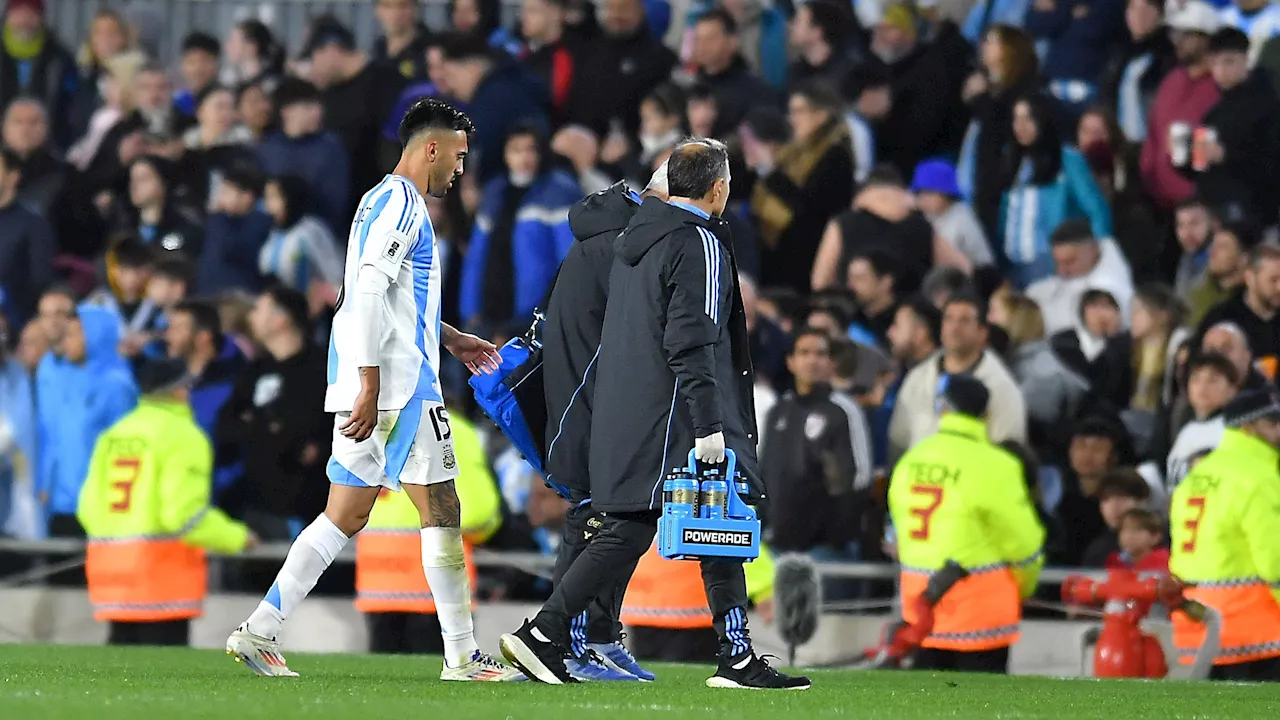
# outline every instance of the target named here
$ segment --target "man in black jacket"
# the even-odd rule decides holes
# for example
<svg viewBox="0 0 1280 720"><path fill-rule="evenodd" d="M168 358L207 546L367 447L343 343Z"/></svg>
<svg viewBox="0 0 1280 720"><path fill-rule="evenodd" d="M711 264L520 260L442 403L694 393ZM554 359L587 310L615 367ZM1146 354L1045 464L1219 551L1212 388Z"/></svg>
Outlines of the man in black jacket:
<svg viewBox="0 0 1280 720"><path fill-rule="evenodd" d="M1280 124L1275 121L1280 112L1280 99L1263 71L1249 69L1249 37L1237 28L1224 28L1210 37L1209 46L1211 74L1221 93L1219 100L1203 117L1200 127L1216 133L1216 140L1199 140L1201 153L1208 167L1195 174L1197 196L1214 206L1229 207L1236 206L1265 225L1273 224L1277 215L1277 174L1280 170Z"/></svg>
<svg viewBox="0 0 1280 720"><path fill-rule="evenodd" d="M242 506L244 520L260 537L270 540L290 540L303 525L300 519L312 517L324 510L328 489L323 470L332 421L322 408L326 365L324 355L306 341L310 334L307 300L300 292L277 285L260 294L249 316L252 335L264 350L237 380L226 403L219 412L215 432L215 443L243 463L243 477L235 491Z"/></svg>
<svg viewBox="0 0 1280 720"><path fill-rule="evenodd" d="M570 645L570 624L600 593L620 581L652 544L661 507L661 485L665 474L692 448L700 463L722 463L726 447L737 449L739 466L754 487L760 487L755 456L754 379L748 349L745 313L737 286L735 261L720 218L729 197L728 153L721 142L695 139L678 144L668 163L669 202L648 198L615 242L616 257L610 275L608 304L602 329L592 416L590 462L592 503L602 514L602 527L567 573L535 619L501 640L502 652L532 679L552 684L574 682L563 661ZM741 561L711 560L702 562L702 573L721 648L720 666L708 686L743 688L808 688L808 679L783 676L754 654L746 627L747 595Z"/></svg>
<svg viewBox="0 0 1280 720"><path fill-rule="evenodd" d="M697 69L698 81L712 88L718 109L713 131L716 136L728 135L735 132L751 108L758 106L777 106L781 104L776 91L757 75L753 74L739 50L740 44L737 23L727 11L716 7L698 18L693 27L693 56Z"/></svg>
<svg viewBox="0 0 1280 720"><path fill-rule="evenodd" d="M812 552L823 557L848 561L859 560L855 544L858 539L862 507L874 476L867 422L862 411L849 396L832 390L829 383L835 371L830 352L831 340L823 330L808 327L795 335L786 363L795 380L795 390L786 393L769 412L765 426L765 443L761 451L761 472L770 501L769 532L771 549L781 552Z"/></svg>
<svg viewBox="0 0 1280 720"><path fill-rule="evenodd" d="M582 57L591 59L578 67L568 103L568 122L587 126L600 137L606 137L615 121L622 123L625 134L629 137L637 136L639 128L639 107L644 96L669 78L678 61L674 53L650 33L642 0L606 0L601 7L601 34L586 47Z"/></svg>
<svg viewBox="0 0 1280 720"><path fill-rule="evenodd" d="M596 364L609 289L609 276L614 260L614 239L626 228L643 199L621 182L589 196L569 210L569 224L576 240L563 261L548 301L542 332L542 370L548 422L545 437L551 439L544 467L548 484L573 505L565 516L565 528L553 575L553 584L558 584L604 521L592 505L589 468L590 435ZM587 649L596 651L612 668L649 682L655 677L639 665L621 643L620 609L631 572L599 595L572 626L571 671L578 678L591 679ZM667 199L665 163L653 176L644 194ZM596 679L613 679L595 669Z"/></svg>

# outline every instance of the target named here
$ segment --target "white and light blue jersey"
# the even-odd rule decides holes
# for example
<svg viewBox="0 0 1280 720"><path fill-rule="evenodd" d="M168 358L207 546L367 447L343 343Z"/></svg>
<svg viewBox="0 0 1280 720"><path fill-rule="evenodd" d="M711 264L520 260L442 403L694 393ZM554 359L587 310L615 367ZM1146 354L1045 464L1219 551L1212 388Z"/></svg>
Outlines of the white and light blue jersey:
<svg viewBox="0 0 1280 720"><path fill-rule="evenodd" d="M381 272L391 279L382 308L384 313L383 330L378 344L381 382L378 410L402 410L412 398L442 401L439 373L441 266L437 261L435 238L424 198L407 178L390 174L362 197L350 230L342 291L334 318L328 352L328 386L325 405L326 412L350 412L362 385L352 352L358 333L366 331L346 294L355 290L360 272Z"/></svg>

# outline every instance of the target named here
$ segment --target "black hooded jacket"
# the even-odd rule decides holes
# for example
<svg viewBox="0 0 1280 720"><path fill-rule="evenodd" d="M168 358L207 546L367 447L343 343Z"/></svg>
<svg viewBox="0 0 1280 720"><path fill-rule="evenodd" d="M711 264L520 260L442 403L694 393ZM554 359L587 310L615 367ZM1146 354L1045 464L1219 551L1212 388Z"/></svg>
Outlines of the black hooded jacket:
<svg viewBox="0 0 1280 720"><path fill-rule="evenodd" d="M589 453L595 373L591 372L594 368L608 296L609 276L614 258L613 240L625 229L639 206L626 185L620 182L607 189L588 196L570 209L569 224L576 240L563 261L548 301L542 332L542 368L547 417L548 456L544 465L548 482L570 488L575 502L590 494Z"/></svg>
<svg viewBox="0 0 1280 720"><path fill-rule="evenodd" d="M593 403L590 466L593 506L605 512L636 512L660 508L662 479L674 467L683 466L696 438L723 431L727 448L737 451L740 469L758 492L759 484L755 447L757 434L753 400L754 376L735 261L724 220L705 217L654 198L647 198L614 244L616 256L610 275L610 296L602 330Z"/></svg>

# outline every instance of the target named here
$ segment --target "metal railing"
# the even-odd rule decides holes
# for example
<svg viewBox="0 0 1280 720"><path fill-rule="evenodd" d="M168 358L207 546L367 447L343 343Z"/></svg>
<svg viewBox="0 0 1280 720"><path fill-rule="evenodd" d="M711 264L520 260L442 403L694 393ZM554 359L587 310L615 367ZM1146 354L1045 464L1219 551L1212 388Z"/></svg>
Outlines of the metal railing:
<svg viewBox="0 0 1280 720"><path fill-rule="evenodd" d="M12 553L37 556L46 555L79 555L78 560L67 560L46 567L41 574L33 575L30 570L8 578L0 577L0 587L33 582L46 575L82 565L85 541L73 539L53 539L42 541L25 541L0 539L0 553ZM500 551L478 549L472 554L476 565L481 568L516 569L534 576L550 579L555 557L537 553ZM816 568L820 577L891 581L898 578L898 566L893 563L852 563L817 563ZM212 560L272 560L282 563L292 543L283 542L267 542L235 556L210 556ZM1105 579L1105 571L1063 568L1044 568L1039 580L1040 585L1060 585L1068 576L1082 575L1098 580ZM341 563L355 563L355 548L349 543L334 561ZM31 576L19 581L13 579L21 576Z"/></svg>

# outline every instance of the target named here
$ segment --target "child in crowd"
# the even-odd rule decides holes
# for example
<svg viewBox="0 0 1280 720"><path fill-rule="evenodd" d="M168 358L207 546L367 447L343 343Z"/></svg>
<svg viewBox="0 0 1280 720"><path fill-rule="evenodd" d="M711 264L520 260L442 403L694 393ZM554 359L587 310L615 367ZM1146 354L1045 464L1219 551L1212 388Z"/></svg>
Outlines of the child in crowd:
<svg viewBox="0 0 1280 720"><path fill-rule="evenodd" d="M138 351L130 342L130 338L142 337L157 330L161 313L158 307L145 296L155 263L155 252L135 238L127 237L118 242L111 254L107 272L108 282L84 300L86 304L102 307L115 313L119 318L121 325L122 353L131 356Z"/></svg>
<svg viewBox="0 0 1280 720"><path fill-rule="evenodd" d="M987 237L972 208L962 200L962 194L957 182L955 166L944 160L928 160L916 167L910 190L915 194L918 207L929 219L936 233L967 257L975 268L992 265L994 261Z"/></svg>
<svg viewBox="0 0 1280 720"><path fill-rule="evenodd" d="M125 336L120 345L121 355L133 359L140 357L151 358L166 357L167 351L163 331L168 325L168 315L171 310L186 299L194 280L194 265L182 255L169 254L156 262L146 283L145 301L155 308L157 315L151 328Z"/></svg>
<svg viewBox="0 0 1280 720"><path fill-rule="evenodd" d="M1086 547L1082 562L1083 567L1104 567L1112 554L1122 549L1119 540L1119 531L1122 519L1131 510L1144 507L1151 498L1151 488L1146 480L1132 468L1120 467L1109 471L1102 477L1097 494L1100 514L1107 529Z"/></svg>
<svg viewBox="0 0 1280 720"><path fill-rule="evenodd" d="M1142 574L1153 573L1168 574L1170 553L1168 549L1159 547L1164 536L1165 523L1159 514L1144 508L1132 508L1122 515L1119 528L1119 551L1111 553L1106 560L1107 570L1128 569Z"/></svg>

